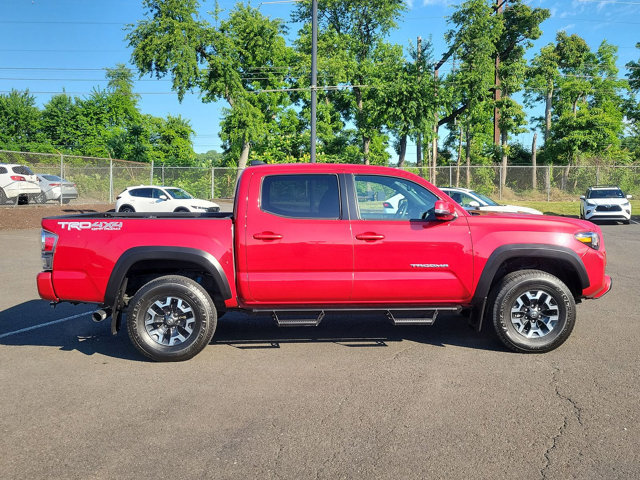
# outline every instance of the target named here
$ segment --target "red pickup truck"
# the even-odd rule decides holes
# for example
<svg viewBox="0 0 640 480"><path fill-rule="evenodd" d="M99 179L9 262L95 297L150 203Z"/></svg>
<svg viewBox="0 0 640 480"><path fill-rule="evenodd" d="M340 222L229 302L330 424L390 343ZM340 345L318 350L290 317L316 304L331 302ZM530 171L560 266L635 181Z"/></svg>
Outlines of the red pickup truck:
<svg viewBox="0 0 640 480"><path fill-rule="evenodd" d="M546 352L565 342L575 323L576 301L603 296L611 287L611 278L605 274L606 255L601 230L588 221L546 216L508 215L472 216L430 183L411 173L384 167L353 165L301 164L250 166L238 180L233 213L169 214L103 213L47 218L42 221L42 253L45 269L36 277L40 296L55 303L63 301L97 303L102 307L93 314L96 322L111 316L112 332L116 333L124 313L131 342L140 352L156 361L178 361L192 358L211 341L218 317L231 309L271 313L280 326L318 325L327 311L366 310L382 311L396 324L432 324L440 311L466 312L479 330L485 317L491 320L501 342L518 352Z"/></svg>

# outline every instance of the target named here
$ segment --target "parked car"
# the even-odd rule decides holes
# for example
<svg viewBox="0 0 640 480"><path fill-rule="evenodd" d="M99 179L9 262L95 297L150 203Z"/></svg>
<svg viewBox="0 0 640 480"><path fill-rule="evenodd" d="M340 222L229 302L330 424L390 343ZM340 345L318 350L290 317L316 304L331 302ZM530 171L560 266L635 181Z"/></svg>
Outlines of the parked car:
<svg viewBox="0 0 640 480"><path fill-rule="evenodd" d="M31 200L34 200L41 192L36 175L27 166L16 164L0 164L0 204L7 203L8 200L15 201L17 197L18 203L25 204Z"/></svg>
<svg viewBox="0 0 640 480"><path fill-rule="evenodd" d="M195 198L181 188L173 187L147 186L141 185L134 187L130 187L124 190L121 194L117 196L115 210L118 212L217 212L221 209L218 204L208 201Z"/></svg>
<svg viewBox="0 0 640 480"><path fill-rule="evenodd" d="M588 220L614 220L621 221L626 224L630 224L631 212L631 205L629 201L633 195L625 195L621 189L617 186L592 186L587 189L585 195L580 196L580 218Z"/></svg>
<svg viewBox="0 0 640 480"><path fill-rule="evenodd" d="M441 190L451 197L455 201L468 211L473 212L488 212L511 213L518 213L542 215L542 212L532 208L513 205L503 205L499 204L490 198L478 192L469 189L454 187L442 187Z"/></svg>
<svg viewBox="0 0 640 480"><path fill-rule="evenodd" d="M41 192L36 198L37 203L45 203L51 200L59 202L62 196L62 203L66 204L78 197L78 192L75 183L67 181L56 175L42 174L37 174L39 185Z"/></svg>

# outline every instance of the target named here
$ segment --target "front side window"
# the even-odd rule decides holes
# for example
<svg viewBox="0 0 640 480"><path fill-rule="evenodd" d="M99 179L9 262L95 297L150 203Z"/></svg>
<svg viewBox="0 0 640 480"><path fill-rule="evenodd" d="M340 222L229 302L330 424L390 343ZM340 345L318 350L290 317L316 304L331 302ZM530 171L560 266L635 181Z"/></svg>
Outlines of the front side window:
<svg viewBox="0 0 640 480"><path fill-rule="evenodd" d="M359 215L362 220L405 220L434 219L434 207L438 197L422 186L404 178L370 175L355 175L355 182Z"/></svg>
<svg viewBox="0 0 640 480"><path fill-rule="evenodd" d="M171 189L166 189L167 192L172 198L177 199L189 199L193 198L191 195L184 190L179 188L169 188Z"/></svg>
<svg viewBox="0 0 640 480"><path fill-rule="evenodd" d="M297 175L275 175L264 177L262 184L261 197L261 209L266 212L285 217L305 219L340 219L340 199L338 183L338 176L331 174L299 174Z"/></svg>

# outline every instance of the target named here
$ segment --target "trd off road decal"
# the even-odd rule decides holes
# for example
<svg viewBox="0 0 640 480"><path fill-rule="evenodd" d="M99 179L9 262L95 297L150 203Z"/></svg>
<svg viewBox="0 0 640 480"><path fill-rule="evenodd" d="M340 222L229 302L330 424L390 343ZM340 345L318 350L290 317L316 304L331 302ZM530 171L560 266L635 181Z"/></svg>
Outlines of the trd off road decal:
<svg viewBox="0 0 640 480"><path fill-rule="evenodd" d="M96 221L92 222L86 221L82 222L74 221L62 221L57 223L60 225L61 229L70 231L74 230L83 231L81 230L100 231L120 231L123 225L123 222L106 221Z"/></svg>

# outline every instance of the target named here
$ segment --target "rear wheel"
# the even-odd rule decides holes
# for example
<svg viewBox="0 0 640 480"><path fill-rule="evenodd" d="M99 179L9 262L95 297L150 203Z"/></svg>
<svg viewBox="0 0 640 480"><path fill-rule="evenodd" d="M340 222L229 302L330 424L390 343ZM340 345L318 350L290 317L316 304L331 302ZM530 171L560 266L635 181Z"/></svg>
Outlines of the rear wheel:
<svg viewBox="0 0 640 480"><path fill-rule="evenodd" d="M7 203L7 198L6 194L2 188L0 188L0 204L4 204Z"/></svg>
<svg viewBox="0 0 640 480"><path fill-rule="evenodd" d="M120 207L119 212L127 213L131 213L135 212L134 208L128 205L125 205Z"/></svg>
<svg viewBox="0 0 640 480"><path fill-rule="evenodd" d="M191 279L180 276L164 276L151 281L142 287L131 300L127 317L127 329L131 342L142 354L156 361L181 361L190 359L198 353L210 342L217 324L217 314L216 309L209 295L203 287Z"/></svg>
<svg viewBox="0 0 640 480"><path fill-rule="evenodd" d="M494 325L497 335L504 345L517 352L540 353L552 350L564 343L569 336L575 324L575 300L567 286L555 276L538 270L524 270L508 274L498 284L492 294L493 303L490 303Z"/></svg>

